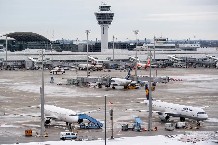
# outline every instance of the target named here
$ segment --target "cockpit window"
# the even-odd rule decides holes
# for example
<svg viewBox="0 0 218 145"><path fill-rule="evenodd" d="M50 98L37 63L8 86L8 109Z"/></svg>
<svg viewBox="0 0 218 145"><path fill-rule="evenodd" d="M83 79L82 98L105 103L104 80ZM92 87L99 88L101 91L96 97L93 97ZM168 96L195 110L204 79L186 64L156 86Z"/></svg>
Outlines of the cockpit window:
<svg viewBox="0 0 218 145"><path fill-rule="evenodd" d="M78 116L75 114L71 114L68 116Z"/></svg>
<svg viewBox="0 0 218 145"><path fill-rule="evenodd" d="M196 114L207 114L204 112L199 112Z"/></svg>

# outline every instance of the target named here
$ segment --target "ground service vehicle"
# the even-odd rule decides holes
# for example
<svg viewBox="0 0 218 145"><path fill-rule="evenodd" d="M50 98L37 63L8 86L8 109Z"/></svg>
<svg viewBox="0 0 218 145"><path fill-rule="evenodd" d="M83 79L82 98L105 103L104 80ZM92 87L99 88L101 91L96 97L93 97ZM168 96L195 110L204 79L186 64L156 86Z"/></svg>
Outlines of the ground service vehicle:
<svg viewBox="0 0 218 145"><path fill-rule="evenodd" d="M77 133L69 132L60 132L60 138L61 140L65 140L70 139L70 140L78 138L77 137Z"/></svg>

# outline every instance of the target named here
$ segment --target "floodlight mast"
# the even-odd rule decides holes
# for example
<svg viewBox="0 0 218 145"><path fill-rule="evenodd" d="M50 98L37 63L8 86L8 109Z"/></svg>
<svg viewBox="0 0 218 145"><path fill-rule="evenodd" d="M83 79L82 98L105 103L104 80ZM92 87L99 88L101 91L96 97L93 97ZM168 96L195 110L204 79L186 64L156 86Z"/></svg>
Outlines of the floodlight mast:
<svg viewBox="0 0 218 145"><path fill-rule="evenodd" d="M151 66L152 58L151 47L149 50L150 57L149 55L150 62L149 71L149 78L150 76L149 83L149 115L148 122L149 120L148 125L148 130L151 131L152 131L152 95L151 80Z"/></svg>
<svg viewBox="0 0 218 145"><path fill-rule="evenodd" d="M86 30L85 33L86 31L87 39L87 79L89 75L88 70L88 36L90 32L90 30Z"/></svg>
<svg viewBox="0 0 218 145"><path fill-rule="evenodd" d="M41 104L41 127L40 136L43 137L44 135L45 129L44 122L45 124L44 111L44 59L43 48L42 50L42 55L41 53L42 57L42 87L41 85L40 90Z"/></svg>
<svg viewBox="0 0 218 145"><path fill-rule="evenodd" d="M138 40L137 36L139 32L139 30L133 30L133 31L136 36L136 48L135 49L136 53L135 56L137 60L138 55L137 57L137 50ZM138 81L137 77L137 73L138 69L137 66L138 68L137 63L139 62L136 61L136 66L135 71L136 81Z"/></svg>

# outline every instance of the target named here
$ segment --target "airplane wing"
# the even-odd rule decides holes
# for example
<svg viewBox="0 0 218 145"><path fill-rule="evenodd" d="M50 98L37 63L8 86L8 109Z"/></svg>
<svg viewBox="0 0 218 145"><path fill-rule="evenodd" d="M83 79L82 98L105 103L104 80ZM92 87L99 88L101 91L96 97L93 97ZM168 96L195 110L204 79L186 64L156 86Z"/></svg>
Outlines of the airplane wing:
<svg viewBox="0 0 218 145"><path fill-rule="evenodd" d="M169 116L178 117L179 117L180 114L179 114L175 112L165 112L155 111L151 111L157 113L159 114L157 115L161 115L165 114Z"/></svg>
<svg viewBox="0 0 218 145"><path fill-rule="evenodd" d="M133 112L131 111L142 112L150 112L148 110L144 110L132 109L126 109L127 112Z"/></svg>
<svg viewBox="0 0 218 145"><path fill-rule="evenodd" d="M56 120L59 119L55 116L45 116L45 118L52 119L52 120Z"/></svg>
<svg viewBox="0 0 218 145"><path fill-rule="evenodd" d="M156 114L161 115L165 114L169 116L177 117L180 115L178 113L174 112L164 112L152 110L152 113L158 113ZM149 110L145 110L131 109L126 109L126 111L130 111L143 112L149 112Z"/></svg>
<svg viewBox="0 0 218 145"><path fill-rule="evenodd" d="M202 109L206 108L209 108L211 106L203 106L201 107L197 107Z"/></svg>
<svg viewBox="0 0 218 145"><path fill-rule="evenodd" d="M77 112L77 114L87 114L95 112L101 111L101 108L98 108L98 109L86 111L84 112Z"/></svg>
<svg viewBox="0 0 218 145"><path fill-rule="evenodd" d="M116 83L111 83L112 86L120 86L120 84Z"/></svg>
<svg viewBox="0 0 218 145"><path fill-rule="evenodd" d="M211 142L218 143L218 140L211 140Z"/></svg>

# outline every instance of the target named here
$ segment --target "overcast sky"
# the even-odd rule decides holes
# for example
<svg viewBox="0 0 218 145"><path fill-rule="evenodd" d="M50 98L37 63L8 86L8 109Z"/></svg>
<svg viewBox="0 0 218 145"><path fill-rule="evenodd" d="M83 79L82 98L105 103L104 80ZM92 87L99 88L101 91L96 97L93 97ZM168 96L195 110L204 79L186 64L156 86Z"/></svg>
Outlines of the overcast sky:
<svg viewBox="0 0 218 145"><path fill-rule="evenodd" d="M194 39L213 39L218 40L218 0L0 0L0 35L9 32L34 32L42 35L50 39L52 39L54 33L54 39L74 39L78 38L79 40L86 39L85 29L92 30L88 37L93 40L100 39L100 27L97 23L94 12L98 11L98 7L102 1L112 6L111 9L115 14L112 24L109 28L109 41L111 41L113 35L119 40L124 41L130 39L136 39L136 37L132 30L139 30L138 38L140 39L149 38L147 39L153 38L154 34L157 37L162 36L171 39Z"/></svg>

